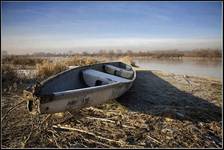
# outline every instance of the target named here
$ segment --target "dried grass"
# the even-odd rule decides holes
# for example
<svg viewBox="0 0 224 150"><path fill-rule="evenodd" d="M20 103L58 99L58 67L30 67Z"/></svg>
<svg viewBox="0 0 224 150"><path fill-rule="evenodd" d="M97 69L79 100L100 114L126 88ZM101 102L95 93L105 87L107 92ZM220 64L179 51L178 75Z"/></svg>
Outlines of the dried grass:
<svg viewBox="0 0 224 150"><path fill-rule="evenodd" d="M45 59L37 58L32 58L28 56L21 56L11 55L13 56L8 56L4 58L3 59L3 63L6 64L18 65L27 66L34 66L39 63L40 63Z"/></svg>
<svg viewBox="0 0 224 150"><path fill-rule="evenodd" d="M4 65L6 64L2 65L2 80L3 82L8 81L12 81L16 79L17 79L17 75L15 71L13 66L11 65Z"/></svg>
<svg viewBox="0 0 224 150"><path fill-rule="evenodd" d="M65 70L67 69L67 65L63 62L58 62L56 63L48 61L44 60L46 61L44 61L41 63L36 65L37 73L37 77L42 79L45 78L49 77L50 76Z"/></svg>
<svg viewBox="0 0 224 150"><path fill-rule="evenodd" d="M36 65L37 73L37 77L41 79L46 78L50 76L65 70L68 69L68 66L82 66L92 64L94 64L98 62L97 60L90 58L82 58L75 56L77 57L73 57L67 60L62 61L58 62L50 62L49 60L45 60L42 62Z"/></svg>
<svg viewBox="0 0 224 150"><path fill-rule="evenodd" d="M7 65L3 64L2 67L2 86L3 92L10 91L14 88L15 90L17 87L17 82L21 80L20 79L17 74L15 70L12 65Z"/></svg>
<svg viewBox="0 0 224 150"><path fill-rule="evenodd" d="M83 66L97 63L98 61L95 59L88 57L80 58L82 57L75 56L71 58L65 63L69 66Z"/></svg>

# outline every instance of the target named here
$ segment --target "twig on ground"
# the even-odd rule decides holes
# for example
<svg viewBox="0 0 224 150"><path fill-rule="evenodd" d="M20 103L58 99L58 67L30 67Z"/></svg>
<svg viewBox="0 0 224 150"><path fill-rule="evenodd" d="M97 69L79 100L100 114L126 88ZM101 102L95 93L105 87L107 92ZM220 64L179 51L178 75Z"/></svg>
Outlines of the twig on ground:
<svg viewBox="0 0 224 150"><path fill-rule="evenodd" d="M22 101L18 103L14 106L10 108L2 118L1 123L3 121L10 112L16 108L18 108L16 107L20 105L25 102L27 101L25 100Z"/></svg>
<svg viewBox="0 0 224 150"><path fill-rule="evenodd" d="M47 117L40 123L42 124L48 120L52 115L53 114L48 114Z"/></svg>
<svg viewBox="0 0 224 150"><path fill-rule="evenodd" d="M26 145L31 136L33 132L33 128L30 133L24 142L22 142L22 148L25 148Z"/></svg>
<svg viewBox="0 0 224 150"><path fill-rule="evenodd" d="M147 136L148 138L156 142L156 143L163 144L160 142L156 139L148 135Z"/></svg>
<svg viewBox="0 0 224 150"><path fill-rule="evenodd" d="M52 136L55 143L58 148L62 148L58 143L55 136L54 137L54 133L53 136Z"/></svg>
<svg viewBox="0 0 224 150"><path fill-rule="evenodd" d="M59 125L53 125L53 128L58 129L66 130L75 131L85 134L89 135L96 138L97 139L109 142L111 143L115 143L117 145L122 146L120 145L124 144L119 141L117 141L110 139L100 136L99 136L95 134L94 133L79 129L74 128L66 127Z"/></svg>
<svg viewBox="0 0 224 150"><path fill-rule="evenodd" d="M84 141L91 143L95 143L95 144L103 146L105 148L113 148L113 147L107 144L97 141L91 139L87 139L83 138Z"/></svg>
<svg viewBox="0 0 224 150"><path fill-rule="evenodd" d="M34 126L34 122L33 121L32 126L30 133L24 142L22 142L22 146L24 149L28 141L33 133Z"/></svg>
<svg viewBox="0 0 224 150"><path fill-rule="evenodd" d="M85 117L88 119L98 120L106 122L115 123L117 123L115 121L103 118L89 117ZM122 127L135 129L135 127L124 125L122 123Z"/></svg>

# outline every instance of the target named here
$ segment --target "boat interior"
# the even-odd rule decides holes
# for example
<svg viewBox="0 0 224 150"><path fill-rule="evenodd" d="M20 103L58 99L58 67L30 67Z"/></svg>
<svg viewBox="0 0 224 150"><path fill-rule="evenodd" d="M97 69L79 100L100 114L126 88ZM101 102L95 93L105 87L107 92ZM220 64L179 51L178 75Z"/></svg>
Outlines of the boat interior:
<svg viewBox="0 0 224 150"><path fill-rule="evenodd" d="M56 92L60 92L64 91L77 89L91 87L104 85L109 84L116 82L128 82L132 80L134 76L134 72L131 67L121 62L115 62L111 63L108 63L98 64L87 66L71 69L64 72L58 74L42 82L42 86L41 87L38 95L47 95Z"/></svg>

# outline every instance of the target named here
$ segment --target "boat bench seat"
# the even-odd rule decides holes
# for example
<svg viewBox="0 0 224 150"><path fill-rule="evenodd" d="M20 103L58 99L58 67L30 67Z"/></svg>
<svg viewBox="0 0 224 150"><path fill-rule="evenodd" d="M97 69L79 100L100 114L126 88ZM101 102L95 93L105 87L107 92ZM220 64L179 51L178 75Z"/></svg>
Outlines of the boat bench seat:
<svg viewBox="0 0 224 150"><path fill-rule="evenodd" d="M105 72L106 72L113 75L118 76L125 78L130 79L132 78L134 74L133 70L130 70L130 67L129 70L128 70L121 68L111 65L105 65L104 68Z"/></svg>
<svg viewBox="0 0 224 150"><path fill-rule="evenodd" d="M96 70L92 69L87 69L83 71L82 72L83 78L85 82L88 86L96 86L108 84L115 82L126 82L130 81L130 80L120 77L106 73Z"/></svg>

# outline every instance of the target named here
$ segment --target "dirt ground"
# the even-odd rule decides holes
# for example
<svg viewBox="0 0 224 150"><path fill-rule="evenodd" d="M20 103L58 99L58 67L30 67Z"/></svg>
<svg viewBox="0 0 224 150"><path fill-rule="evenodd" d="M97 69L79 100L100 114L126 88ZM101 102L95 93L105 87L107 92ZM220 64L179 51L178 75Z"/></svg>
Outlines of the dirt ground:
<svg viewBox="0 0 224 150"><path fill-rule="evenodd" d="M222 134L222 83L213 79L195 77L178 75L156 71L137 69L137 77L131 89L117 100L111 100L106 103L96 107L83 108L80 112L72 114L68 112L49 115L34 116L28 113L26 109L26 104L21 97L22 91L29 83L23 82L16 87L12 85L10 89L3 89L2 92L2 148L20 148L24 147L29 148L84 148L88 147L107 148L121 147L128 148L151 148L155 147L164 148L221 148L223 143Z"/></svg>

